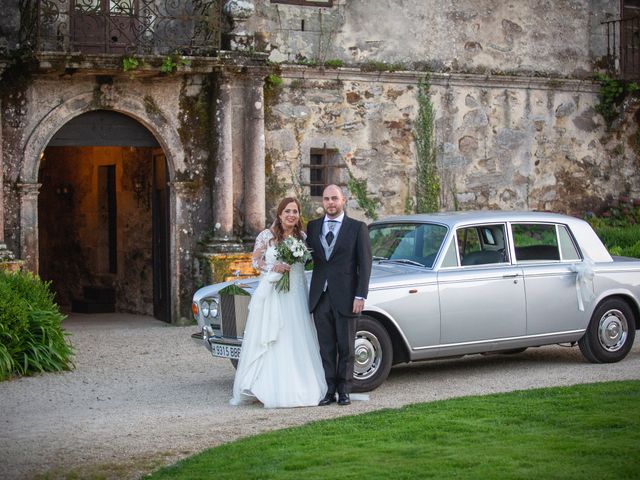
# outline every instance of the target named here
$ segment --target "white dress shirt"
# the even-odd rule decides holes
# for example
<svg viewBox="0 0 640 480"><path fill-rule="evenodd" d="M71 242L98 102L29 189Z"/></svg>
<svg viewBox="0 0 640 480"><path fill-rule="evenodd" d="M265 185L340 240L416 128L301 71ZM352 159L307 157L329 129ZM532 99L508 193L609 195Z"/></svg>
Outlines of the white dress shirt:
<svg viewBox="0 0 640 480"><path fill-rule="evenodd" d="M331 220L337 222L332 230L334 235L334 242L337 237L343 221L344 217L344 212L337 217L332 219L325 215L323 223L323 237L330 231L328 221Z"/></svg>

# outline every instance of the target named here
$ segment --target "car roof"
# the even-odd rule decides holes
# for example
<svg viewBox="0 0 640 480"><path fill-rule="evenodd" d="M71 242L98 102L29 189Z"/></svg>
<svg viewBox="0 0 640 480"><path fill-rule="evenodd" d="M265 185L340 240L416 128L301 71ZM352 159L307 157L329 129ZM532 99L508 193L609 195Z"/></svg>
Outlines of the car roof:
<svg viewBox="0 0 640 480"><path fill-rule="evenodd" d="M566 224L577 238L584 256L596 261L611 262L612 258L604 245L590 225L585 220L562 214L547 212L525 211L504 211L482 210L476 211L438 212L436 213L389 217L379 221L373 222L369 225L380 225L398 223L424 223L431 222L446 225L452 230L472 224L479 224L513 222L532 222Z"/></svg>
<svg viewBox="0 0 640 480"><path fill-rule="evenodd" d="M453 228L471 223L518 222L522 221L531 222L548 222L568 224L581 223L583 220L566 215L548 212L522 211L504 211L480 210L474 211L436 212L437 213L422 214L388 217L382 220L372 222L372 225L387 223L422 222L431 222L445 224Z"/></svg>

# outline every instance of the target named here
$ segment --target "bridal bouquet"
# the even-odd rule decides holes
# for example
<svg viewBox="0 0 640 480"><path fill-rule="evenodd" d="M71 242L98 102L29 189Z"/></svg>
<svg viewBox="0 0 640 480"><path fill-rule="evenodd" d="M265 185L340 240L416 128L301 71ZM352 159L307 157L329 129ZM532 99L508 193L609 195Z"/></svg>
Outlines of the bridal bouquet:
<svg viewBox="0 0 640 480"><path fill-rule="evenodd" d="M289 265L300 263L304 264L311 259L311 252L303 241L294 237L287 237L275 247L276 251L276 256L278 260ZM289 271L285 271L277 281L275 287L278 292L288 292L290 288L290 282Z"/></svg>

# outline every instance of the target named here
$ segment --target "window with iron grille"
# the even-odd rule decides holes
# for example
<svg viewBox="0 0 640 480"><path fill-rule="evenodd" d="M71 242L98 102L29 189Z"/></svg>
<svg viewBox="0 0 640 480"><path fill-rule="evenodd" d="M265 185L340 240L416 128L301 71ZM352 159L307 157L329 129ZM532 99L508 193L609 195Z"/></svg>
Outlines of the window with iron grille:
<svg viewBox="0 0 640 480"><path fill-rule="evenodd" d="M623 0L622 5L622 14L620 34L620 44L621 48L620 57L620 66L623 77L630 79L635 78L637 79L640 73L640 0Z"/></svg>
<svg viewBox="0 0 640 480"><path fill-rule="evenodd" d="M340 158L338 150L332 149L327 149L326 145L322 148L312 148L309 152L309 163L303 165L306 171L302 174L308 181L302 183L309 188L309 195L312 197L321 197L326 186L333 184L343 186L347 185L342 180L342 171L345 167Z"/></svg>
<svg viewBox="0 0 640 480"><path fill-rule="evenodd" d="M35 3L38 9L36 46L41 51L69 51L90 54L150 55L189 55L216 56L220 47L220 39L222 24L222 6L224 0L39 0Z"/></svg>
<svg viewBox="0 0 640 480"><path fill-rule="evenodd" d="M271 4L286 4L306 6L333 7L333 0L271 0Z"/></svg>

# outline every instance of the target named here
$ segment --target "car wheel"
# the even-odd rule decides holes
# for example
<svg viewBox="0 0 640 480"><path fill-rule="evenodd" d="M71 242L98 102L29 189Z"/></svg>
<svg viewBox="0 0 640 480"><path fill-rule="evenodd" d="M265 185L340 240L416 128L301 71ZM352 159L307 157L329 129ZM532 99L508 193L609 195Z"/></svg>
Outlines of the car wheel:
<svg viewBox="0 0 640 480"><path fill-rule="evenodd" d="M358 320L355 345L353 392L363 392L373 390L382 384L389 374L393 357L393 349L390 337L386 329L375 319L363 314Z"/></svg>
<svg viewBox="0 0 640 480"><path fill-rule="evenodd" d="M585 333L578 343L581 351L587 360L593 363L612 363L622 360L628 353L633 345L635 334L635 321L633 313L627 304L620 299L610 298L601 303L595 310Z"/></svg>

